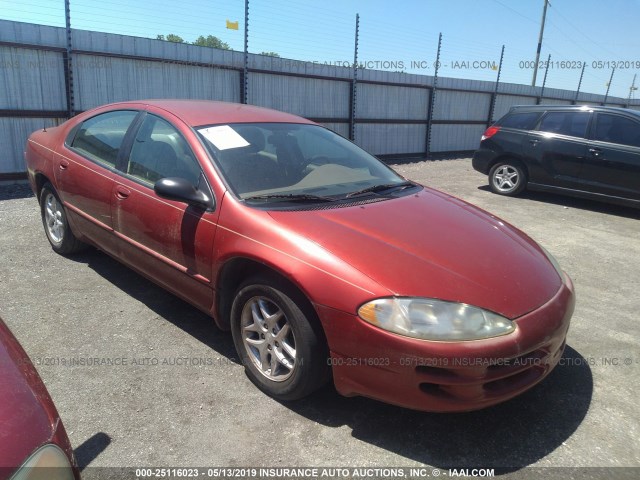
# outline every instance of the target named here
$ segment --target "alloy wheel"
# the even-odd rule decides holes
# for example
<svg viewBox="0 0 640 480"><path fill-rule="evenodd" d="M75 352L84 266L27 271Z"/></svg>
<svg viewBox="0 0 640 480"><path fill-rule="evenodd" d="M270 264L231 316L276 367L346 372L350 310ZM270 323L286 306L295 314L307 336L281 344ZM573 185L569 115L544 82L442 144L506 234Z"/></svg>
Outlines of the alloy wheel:
<svg viewBox="0 0 640 480"><path fill-rule="evenodd" d="M245 304L241 314L241 328L243 344L252 362L262 374L270 380L278 382L284 381L292 375L296 366L296 343L294 334L283 310L266 297L259 296L250 298Z"/></svg>
<svg viewBox="0 0 640 480"><path fill-rule="evenodd" d="M508 165L501 165L495 172L493 176L493 182L495 187L501 192L507 193L513 191L518 187L520 180L519 172L512 166Z"/></svg>
<svg viewBox="0 0 640 480"><path fill-rule="evenodd" d="M47 230L47 232L52 241L56 243L61 243L64 238L64 231L65 227L64 223L62 206L53 193L49 192L45 198L45 223Z"/></svg>

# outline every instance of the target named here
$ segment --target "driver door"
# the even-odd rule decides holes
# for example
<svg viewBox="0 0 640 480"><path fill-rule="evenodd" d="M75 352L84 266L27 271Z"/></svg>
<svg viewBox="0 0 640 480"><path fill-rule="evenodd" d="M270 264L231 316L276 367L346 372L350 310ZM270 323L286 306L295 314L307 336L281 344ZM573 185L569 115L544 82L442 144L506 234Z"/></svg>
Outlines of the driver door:
<svg viewBox="0 0 640 480"><path fill-rule="evenodd" d="M128 264L174 293L203 310L210 312L213 296L211 281L213 244L216 226L214 213L201 207L159 197L154 190L154 183L161 178L172 177L184 178L214 198L198 162L187 142L176 127L161 117L147 112L131 142L131 150L120 166L120 175L116 176L112 193L112 208L113 228L120 241L120 256Z"/></svg>

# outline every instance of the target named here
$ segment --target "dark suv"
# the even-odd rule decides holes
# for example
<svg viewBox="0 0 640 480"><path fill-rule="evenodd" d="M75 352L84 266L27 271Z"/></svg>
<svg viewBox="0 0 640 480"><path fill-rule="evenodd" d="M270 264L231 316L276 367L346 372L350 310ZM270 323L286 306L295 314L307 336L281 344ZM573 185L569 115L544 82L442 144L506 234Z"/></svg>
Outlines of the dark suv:
<svg viewBox="0 0 640 480"><path fill-rule="evenodd" d="M475 170L488 175L491 191L503 195L515 195L526 189L549 191L580 197L592 198L640 208L640 112L621 108L588 106L550 106L538 105L513 107L506 115L486 130L481 140L480 147L474 154L472 163Z"/></svg>

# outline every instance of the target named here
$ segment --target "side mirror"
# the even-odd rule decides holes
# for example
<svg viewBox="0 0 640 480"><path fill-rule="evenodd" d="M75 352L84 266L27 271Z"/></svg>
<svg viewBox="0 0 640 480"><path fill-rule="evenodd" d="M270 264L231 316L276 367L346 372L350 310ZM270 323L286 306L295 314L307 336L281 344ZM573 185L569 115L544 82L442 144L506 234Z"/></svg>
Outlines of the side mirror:
<svg viewBox="0 0 640 480"><path fill-rule="evenodd" d="M194 205L198 205L208 209L212 207L212 202L210 196L197 189L187 180L183 178L173 177L167 177L157 181L154 186L154 191L161 197Z"/></svg>

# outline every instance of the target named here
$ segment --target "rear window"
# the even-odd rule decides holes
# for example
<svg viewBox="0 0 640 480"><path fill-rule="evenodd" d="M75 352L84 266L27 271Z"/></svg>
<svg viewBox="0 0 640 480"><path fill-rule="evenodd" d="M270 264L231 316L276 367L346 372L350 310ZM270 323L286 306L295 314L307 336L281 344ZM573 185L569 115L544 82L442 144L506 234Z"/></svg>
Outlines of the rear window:
<svg viewBox="0 0 640 480"><path fill-rule="evenodd" d="M528 112L526 113L511 113L507 115L498 123L501 127L506 128L522 129L527 130L532 129L540 115L540 112Z"/></svg>

